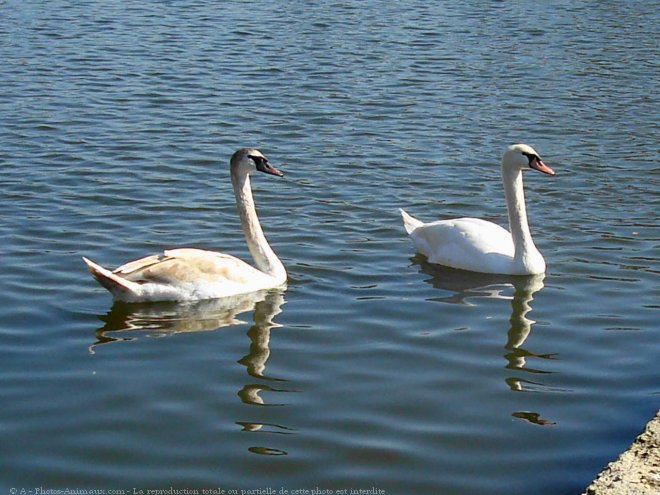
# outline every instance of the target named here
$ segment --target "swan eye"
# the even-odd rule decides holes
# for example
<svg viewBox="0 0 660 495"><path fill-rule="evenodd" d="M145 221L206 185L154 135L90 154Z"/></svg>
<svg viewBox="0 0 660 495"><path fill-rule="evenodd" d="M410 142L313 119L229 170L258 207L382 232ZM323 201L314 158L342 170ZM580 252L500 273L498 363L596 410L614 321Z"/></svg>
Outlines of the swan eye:
<svg viewBox="0 0 660 495"><path fill-rule="evenodd" d="M541 161L540 157L537 155L532 153L522 152L522 154L528 158L529 163L530 167L531 165L534 161Z"/></svg>

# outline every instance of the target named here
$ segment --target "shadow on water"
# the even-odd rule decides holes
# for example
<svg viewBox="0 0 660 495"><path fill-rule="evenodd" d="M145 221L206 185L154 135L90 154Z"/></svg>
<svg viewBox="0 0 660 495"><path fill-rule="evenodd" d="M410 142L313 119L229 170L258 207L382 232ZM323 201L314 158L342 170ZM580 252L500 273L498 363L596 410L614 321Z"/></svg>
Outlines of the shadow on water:
<svg viewBox="0 0 660 495"><path fill-rule="evenodd" d="M478 297L511 300L510 326L507 332L504 357L507 362L506 368L529 375L550 374L554 372L527 366L527 359L532 358L544 360L556 360L556 354L548 353L537 353L529 350L523 346L530 335L535 321L528 318L528 314L533 310L531 304L534 299L534 295L543 289L545 275L515 276L511 275L485 274L455 269L428 263L423 256L418 255L411 259L413 263L419 266L420 273L431 276L425 281L437 289L450 292L449 296L431 299L443 303L472 305L471 299ZM510 390L518 392L551 391L552 388L532 379L514 376L504 379ZM511 416L539 425L547 425L555 423L542 418L538 412L516 411ZM513 288L513 296L505 295Z"/></svg>
<svg viewBox="0 0 660 495"><path fill-rule="evenodd" d="M281 326L274 322L274 318L282 312L281 306L286 302L282 291L266 291L229 298L195 302L191 304L167 303L131 304L115 302L108 313L99 317L105 324L96 331L96 342L90 346L90 353L94 354L97 347L106 343L134 341L142 336L157 337L171 336L182 333L209 332L228 326L247 323L237 318L241 314L253 310L253 324L246 333L250 341L249 352L237 361L246 368L247 374L252 378L265 381L284 383L285 379L270 377L265 373L267 362L270 356L270 338L272 329ZM260 392L291 392L293 391L263 383L247 383L236 393L242 403L251 406L287 406L283 403L270 403L260 396ZM274 423L235 421L244 432L273 433L287 435L296 432L292 428ZM262 455L288 455L285 451L269 447L253 446L247 451Z"/></svg>

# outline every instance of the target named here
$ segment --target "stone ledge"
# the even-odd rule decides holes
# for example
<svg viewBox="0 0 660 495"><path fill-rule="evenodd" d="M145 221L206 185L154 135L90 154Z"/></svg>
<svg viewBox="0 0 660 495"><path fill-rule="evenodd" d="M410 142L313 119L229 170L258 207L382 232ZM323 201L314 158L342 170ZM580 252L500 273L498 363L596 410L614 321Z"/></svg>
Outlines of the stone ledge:
<svg viewBox="0 0 660 495"><path fill-rule="evenodd" d="M644 431L635 439L630 448L621 454L617 460L609 463L591 484L582 495L660 495L660 409L656 415L647 425Z"/></svg>

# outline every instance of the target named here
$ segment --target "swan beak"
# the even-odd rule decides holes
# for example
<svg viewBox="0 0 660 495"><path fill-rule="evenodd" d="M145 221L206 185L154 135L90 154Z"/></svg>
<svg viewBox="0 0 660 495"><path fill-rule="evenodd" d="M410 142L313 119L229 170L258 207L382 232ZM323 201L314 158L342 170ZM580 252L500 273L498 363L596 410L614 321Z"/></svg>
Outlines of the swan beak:
<svg viewBox="0 0 660 495"><path fill-rule="evenodd" d="M279 177L283 177L284 173L274 167L266 160L260 160L257 164L257 170L272 175Z"/></svg>
<svg viewBox="0 0 660 495"><path fill-rule="evenodd" d="M556 175L552 168L548 167L539 157L534 157L531 161L529 165L532 168L548 175L552 176Z"/></svg>

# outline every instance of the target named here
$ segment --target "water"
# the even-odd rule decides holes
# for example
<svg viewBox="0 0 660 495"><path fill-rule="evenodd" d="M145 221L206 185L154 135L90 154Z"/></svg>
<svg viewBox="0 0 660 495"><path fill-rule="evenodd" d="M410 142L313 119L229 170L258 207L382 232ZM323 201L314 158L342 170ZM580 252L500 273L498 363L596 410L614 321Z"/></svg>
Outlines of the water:
<svg viewBox="0 0 660 495"><path fill-rule="evenodd" d="M1 490L47 488L138 490L162 488L348 491L374 488L391 494L577 494L606 463L624 449L660 405L658 383L658 2L405 2L0 2L0 234L1 238L0 375L0 482ZM212 302L194 305L113 306L108 294L92 281L79 257L86 255L110 267L170 246L197 246L247 257L226 172L229 155L240 146L259 146L287 177L255 177L255 196L266 234L290 272L289 289L233 308ZM397 214L399 206L423 220L472 215L506 223L498 166L500 151L513 142L531 143L558 175L525 174L532 233L549 266L545 278L486 277L433 267L415 255Z"/></svg>

